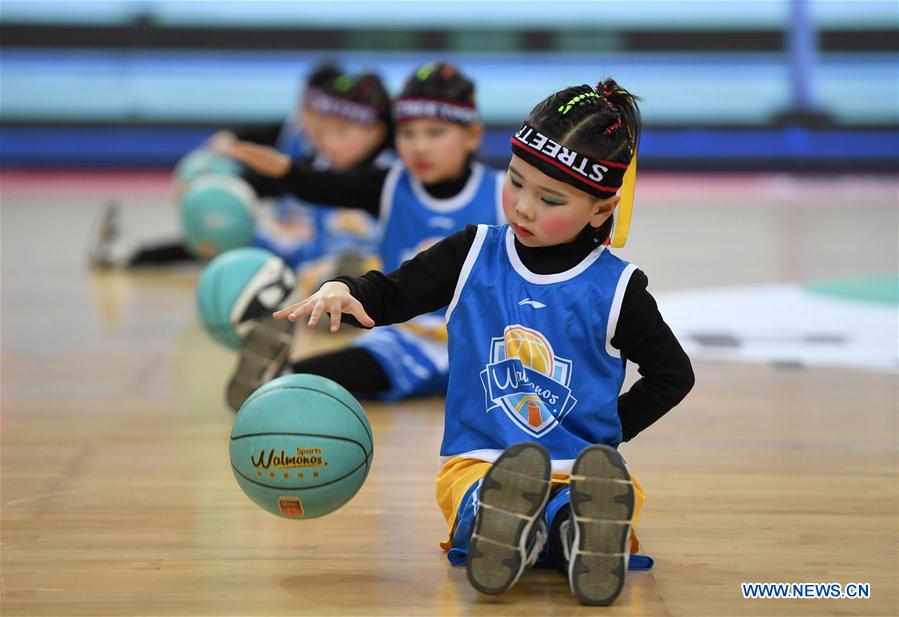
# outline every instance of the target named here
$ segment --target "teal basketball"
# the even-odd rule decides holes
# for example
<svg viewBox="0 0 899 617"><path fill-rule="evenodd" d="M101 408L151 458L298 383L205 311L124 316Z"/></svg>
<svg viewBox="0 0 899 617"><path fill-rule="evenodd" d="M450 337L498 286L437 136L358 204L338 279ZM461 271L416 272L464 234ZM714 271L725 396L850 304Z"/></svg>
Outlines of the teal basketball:
<svg viewBox="0 0 899 617"><path fill-rule="evenodd" d="M189 183L181 199L181 221L186 243L189 249L199 257L210 258L231 249L249 245L253 240L255 227L254 210L256 198L252 188L239 177L210 175L201 177Z"/></svg>
<svg viewBox="0 0 899 617"><path fill-rule="evenodd" d="M204 175L225 175L236 176L240 174L243 166L237 161L225 155L206 150L194 150L180 159L175 168L175 181L188 182Z"/></svg>
<svg viewBox="0 0 899 617"><path fill-rule="evenodd" d="M215 341L234 349L239 349L254 320L264 315L268 315L293 301L297 284L295 275L289 266L279 257L268 251L258 248L242 248L226 252L212 260L201 275L196 292L197 309L204 329Z"/></svg>
<svg viewBox="0 0 899 617"><path fill-rule="evenodd" d="M237 482L250 499L266 511L285 518L306 519L326 515L346 504L361 488L372 464L373 448L371 427L361 406L351 394L338 384L326 378L305 374L282 376L262 386L247 399L235 417L230 440L230 462Z"/></svg>

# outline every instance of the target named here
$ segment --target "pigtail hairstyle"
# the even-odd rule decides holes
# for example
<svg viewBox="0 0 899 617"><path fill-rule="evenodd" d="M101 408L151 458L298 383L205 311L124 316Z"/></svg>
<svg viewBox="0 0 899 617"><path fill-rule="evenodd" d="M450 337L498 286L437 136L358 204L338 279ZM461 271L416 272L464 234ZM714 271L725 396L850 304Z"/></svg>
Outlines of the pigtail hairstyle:
<svg viewBox="0 0 899 617"><path fill-rule="evenodd" d="M639 97L635 96L620 86L613 79L609 78L596 85L596 92L601 93L608 104L614 109L618 120L608 127L605 132L610 135L623 128L626 135L626 141L622 141L621 147L624 148L626 142L626 153L623 159L618 159L613 156L612 160L628 163L638 150L642 121L638 105Z"/></svg>

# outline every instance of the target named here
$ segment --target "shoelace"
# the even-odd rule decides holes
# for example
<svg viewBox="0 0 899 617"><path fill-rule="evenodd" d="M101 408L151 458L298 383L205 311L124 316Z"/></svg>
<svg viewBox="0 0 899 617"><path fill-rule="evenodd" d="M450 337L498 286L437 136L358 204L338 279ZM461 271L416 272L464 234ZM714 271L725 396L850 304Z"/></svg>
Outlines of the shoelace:
<svg viewBox="0 0 899 617"><path fill-rule="evenodd" d="M571 557L571 547L573 543L573 537L569 536L569 532L571 523L571 519L566 519L559 525L559 533L562 540L562 547L565 563L569 562ZM630 544L630 524L627 523L629 528L628 533L628 538L624 554L626 560L630 554L629 548Z"/></svg>
<svg viewBox="0 0 899 617"><path fill-rule="evenodd" d="M572 539L569 537L570 519L567 519L560 523L559 530L560 537L562 538L562 546L565 563L570 562L571 544Z"/></svg>
<svg viewBox="0 0 899 617"><path fill-rule="evenodd" d="M534 542L525 560L525 567L529 567L535 564L548 537L547 529L544 522L541 519L535 529L534 538Z"/></svg>

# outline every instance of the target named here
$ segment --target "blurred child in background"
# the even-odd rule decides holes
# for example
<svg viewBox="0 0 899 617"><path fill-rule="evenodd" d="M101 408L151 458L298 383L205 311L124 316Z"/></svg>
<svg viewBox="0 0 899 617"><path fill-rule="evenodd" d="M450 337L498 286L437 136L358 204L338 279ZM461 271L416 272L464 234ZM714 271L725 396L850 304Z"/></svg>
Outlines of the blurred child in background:
<svg viewBox="0 0 899 617"><path fill-rule="evenodd" d="M474 83L453 65L435 61L416 70L406 82L401 94L393 103L396 147L399 160L387 170L371 169L342 173L320 171L308 164L297 163L273 149L247 143L236 143L226 151L255 171L276 178L295 195L306 201L363 210L379 218L382 232L379 254L383 269L389 270L469 223L494 224L503 218L499 194L503 175L473 160L482 138L482 127L476 114ZM299 360L289 370L328 377L358 395L390 400L445 392L448 366L445 329L442 310L405 323L366 334L346 349ZM226 399L236 411L252 391L281 372L289 356L287 321L262 320L249 334L236 371L229 383Z"/></svg>
<svg viewBox="0 0 899 617"><path fill-rule="evenodd" d="M203 147L212 152L221 151L230 144L242 140L274 147L284 154L313 168L344 171L371 165L385 167L393 161L389 95L379 77L373 73L349 75L329 63L318 67L308 78L300 108L284 124L233 131L218 131ZM285 193L285 189L274 179L245 169L240 175L260 198L278 198L278 205L274 216L261 216L257 224L255 245L273 251L295 268L326 255L337 256L353 253L370 253L376 245L377 229L374 218L361 213L308 207ZM112 206L105 209L95 233L90 258L94 267L127 267L152 266L197 260L182 240L149 246L138 246L120 233L118 207ZM187 183L176 179L172 190L177 202Z"/></svg>

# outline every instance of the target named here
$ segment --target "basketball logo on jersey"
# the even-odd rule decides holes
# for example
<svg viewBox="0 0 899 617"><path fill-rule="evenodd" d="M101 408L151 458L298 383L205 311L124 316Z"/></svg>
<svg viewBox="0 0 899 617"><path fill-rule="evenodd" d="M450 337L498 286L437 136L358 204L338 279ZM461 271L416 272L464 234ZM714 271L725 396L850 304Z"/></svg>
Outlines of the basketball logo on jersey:
<svg viewBox="0 0 899 617"><path fill-rule="evenodd" d="M571 361L555 355L549 341L538 331L517 324L505 327L503 337L494 337L491 341L491 351L490 362L480 374L485 393L487 412L500 409L520 428L529 434L538 437L545 435L558 425L577 403L569 388L572 366Z"/></svg>

